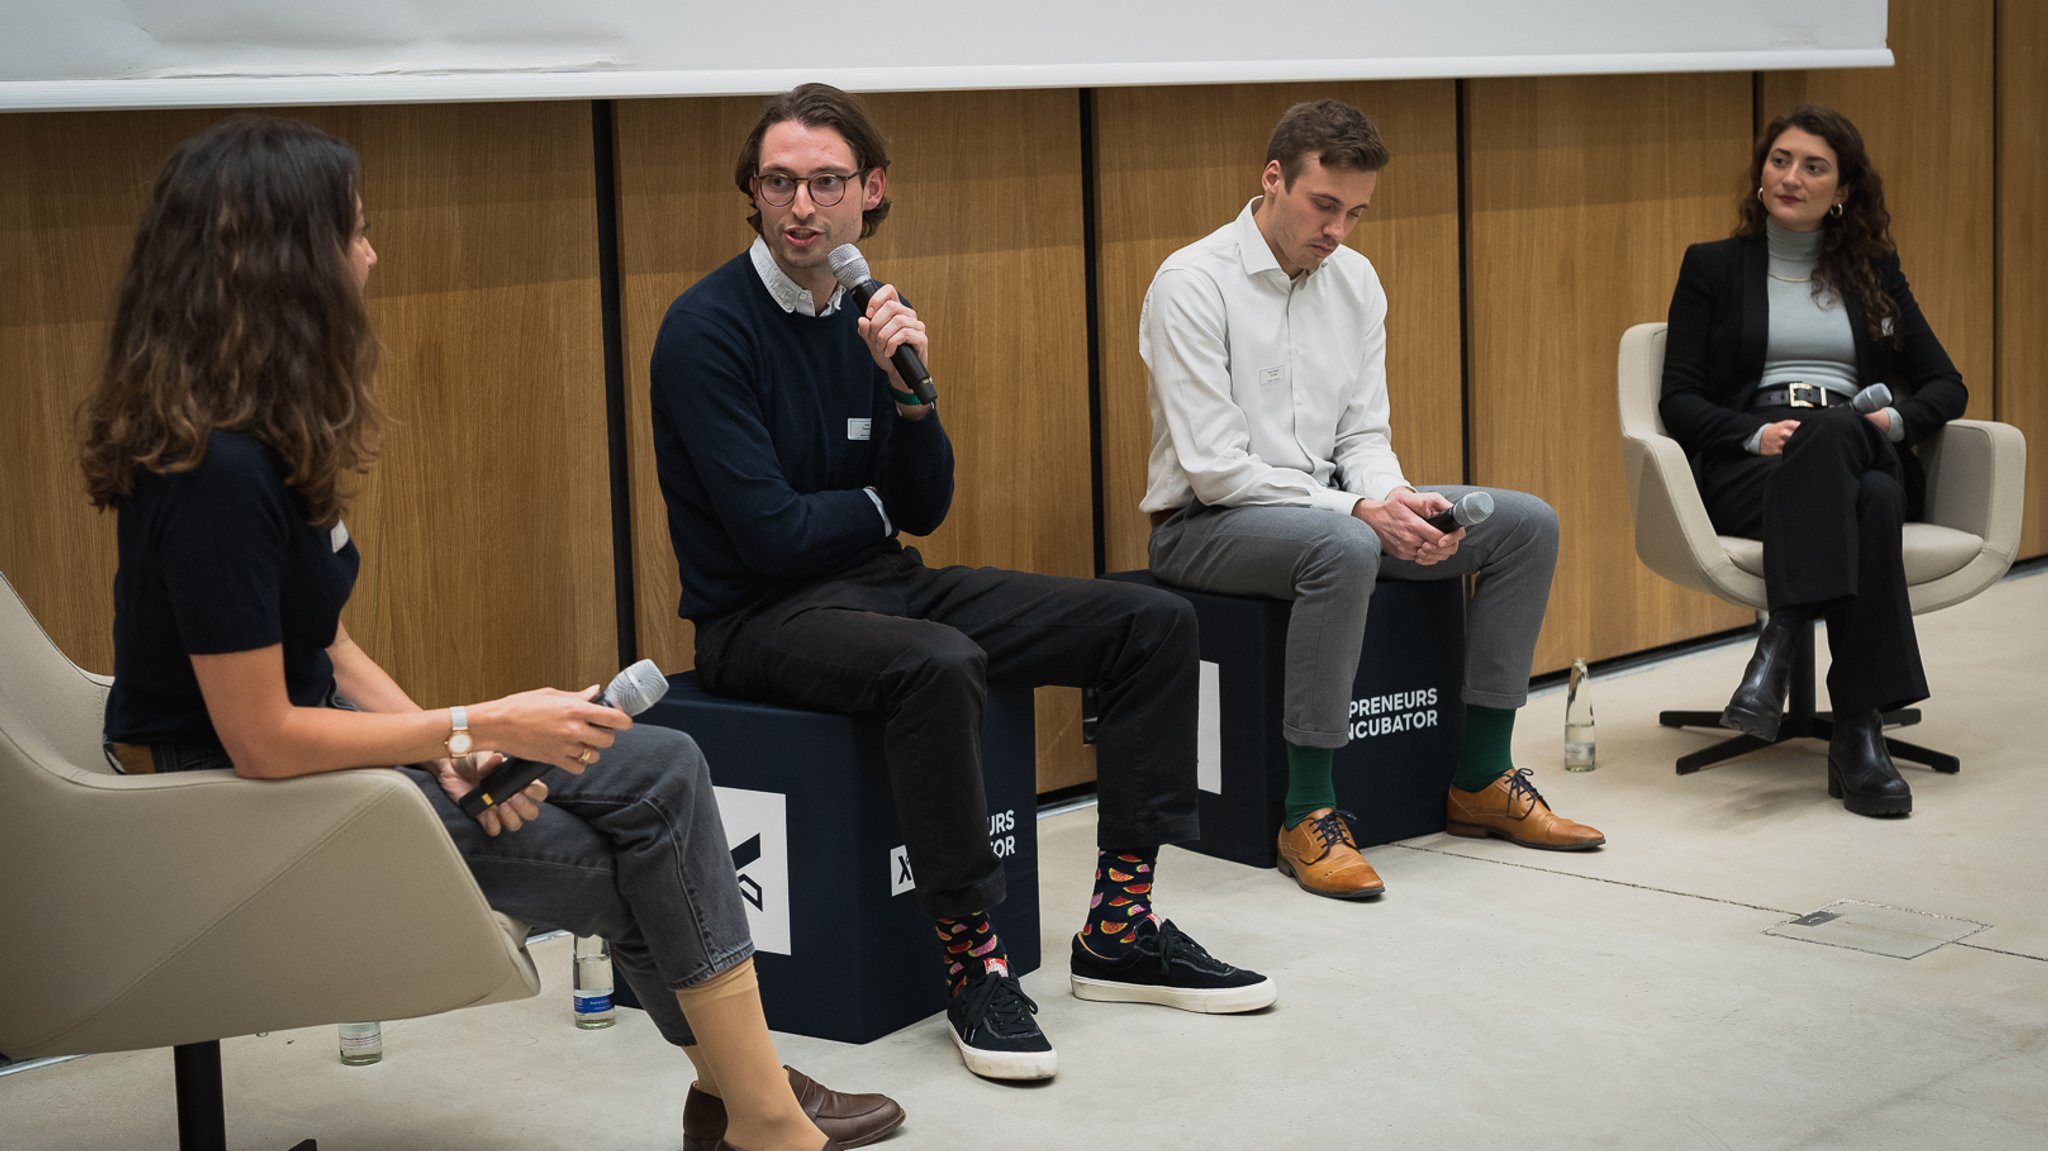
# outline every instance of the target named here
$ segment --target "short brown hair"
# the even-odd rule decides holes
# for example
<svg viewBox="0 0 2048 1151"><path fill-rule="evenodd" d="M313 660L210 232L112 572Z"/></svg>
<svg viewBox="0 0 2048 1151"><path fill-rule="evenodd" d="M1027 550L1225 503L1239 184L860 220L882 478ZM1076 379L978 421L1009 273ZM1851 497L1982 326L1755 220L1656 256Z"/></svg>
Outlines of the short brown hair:
<svg viewBox="0 0 2048 1151"><path fill-rule="evenodd" d="M1333 99L1296 103L1282 115L1269 141L1266 162L1280 161L1285 182L1290 187L1301 172L1307 159L1312 156L1328 167L1356 171L1380 172L1390 157L1375 124L1355 108Z"/></svg>
<svg viewBox="0 0 2048 1151"><path fill-rule="evenodd" d="M734 175L736 185L752 203L752 182L758 167L763 139L769 127L793 120L808 127L833 129L846 141L853 152L857 183L862 183L868 170L888 170L887 142L859 98L825 83L805 84L770 99L742 147ZM885 196L875 208L863 211L861 238L870 236L890 211L891 201ZM761 219L757 209L749 214L748 222L759 234Z"/></svg>

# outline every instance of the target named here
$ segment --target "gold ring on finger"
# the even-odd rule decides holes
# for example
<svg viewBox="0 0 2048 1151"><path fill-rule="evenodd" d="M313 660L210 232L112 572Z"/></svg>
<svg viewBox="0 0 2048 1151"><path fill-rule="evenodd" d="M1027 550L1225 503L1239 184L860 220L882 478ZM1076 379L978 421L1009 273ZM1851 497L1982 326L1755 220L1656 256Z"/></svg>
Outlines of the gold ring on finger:
<svg viewBox="0 0 2048 1151"><path fill-rule="evenodd" d="M595 753L593 749L586 746L578 757L578 763L587 767L595 758Z"/></svg>

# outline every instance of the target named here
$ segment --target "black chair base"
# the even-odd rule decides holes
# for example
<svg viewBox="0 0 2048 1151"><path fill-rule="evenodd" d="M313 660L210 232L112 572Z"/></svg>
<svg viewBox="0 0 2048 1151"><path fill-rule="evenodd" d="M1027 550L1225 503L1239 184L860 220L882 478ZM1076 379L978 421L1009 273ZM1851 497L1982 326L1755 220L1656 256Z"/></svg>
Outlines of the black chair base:
<svg viewBox="0 0 2048 1151"><path fill-rule="evenodd" d="M224 1107L219 1041L207 1041L175 1046L173 1051L180 1151L226 1151ZM288 1151L317 1151L316 1140L306 1138Z"/></svg>
<svg viewBox="0 0 2048 1151"><path fill-rule="evenodd" d="M1833 730L1832 712L1815 711L1815 662L1813 628L1809 622L1796 644L1787 708L1775 739L1767 741L1742 733L1676 759L1676 774L1685 775L1753 751L1800 738L1830 740ZM1886 737L1884 743L1893 759L1922 765L1950 775L1961 771L1959 758L1902 740ZM1721 712L1668 710L1659 713L1659 722L1664 727L1720 729ZM1882 717L1885 727L1905 726L1919 723L1922 714L1915 707L1886 712Z"/></svg>

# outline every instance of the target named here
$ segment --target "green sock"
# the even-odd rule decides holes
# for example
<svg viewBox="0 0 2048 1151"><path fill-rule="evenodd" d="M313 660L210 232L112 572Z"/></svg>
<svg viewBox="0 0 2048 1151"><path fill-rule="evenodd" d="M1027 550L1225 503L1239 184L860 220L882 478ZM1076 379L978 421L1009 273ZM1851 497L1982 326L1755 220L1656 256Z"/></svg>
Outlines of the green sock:
<svg viewBox="0 0 2048 1151"><path fill-rule="evenodd" d="M1452 785L1462 790L1473 791L1484 789L1513 768L1511 745L1516 711L1465 704L1463 740L1457 765L1452 780Z"/></svg>
<svg viewBox="0 0 2048 1151"><path fill-rule="evenodd" d="M1285 799L1284 828L1292 829L1315 811L1324 808L1334 808L1336 802L1332 775L1333 749L1301 747L1288 742L1286 746L1289 779Z"/></svg>

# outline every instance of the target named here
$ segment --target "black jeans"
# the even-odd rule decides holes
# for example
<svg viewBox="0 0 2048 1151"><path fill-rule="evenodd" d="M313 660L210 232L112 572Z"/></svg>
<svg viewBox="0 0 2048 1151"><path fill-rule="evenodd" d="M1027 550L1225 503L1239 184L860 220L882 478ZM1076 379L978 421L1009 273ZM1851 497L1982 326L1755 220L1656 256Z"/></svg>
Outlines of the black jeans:
<svg viewBox="0 0 2048 1151"><path fill-rule="evenodd" d="M927 568L913 549L877 557L840 576L700 625L697 643L698 668L707 688L734 696L846 714L878 713L884 722L886 759L922 910L936 917L986 910L1004 897L1004 871L988 845L987 808L980 758L981 721L988 682L1097 688L1098 840L1100 846L1147 849L1197 836L1195 734L1199 668L1195 617L1187 602L1167 592L1119 583L967 567Z"/></svg>
<svg viewBox="0 0 2048 1151"><path fill-rule="evenodd" d="M1779 457L1745 455L1704 458L1699 468L1703 496L1717 532L1762 539L1769 608L1800 608L1826 618L1831 658L1827 684L1834 709L1842 713L1897 709L1928 695L1903 569L1902 528L1919 493L1908 493L1896 448L1871 421L1845 406L1824 409L1764 408L1757 413L1769 420L1796 419L1802 424Z"/></svg>

